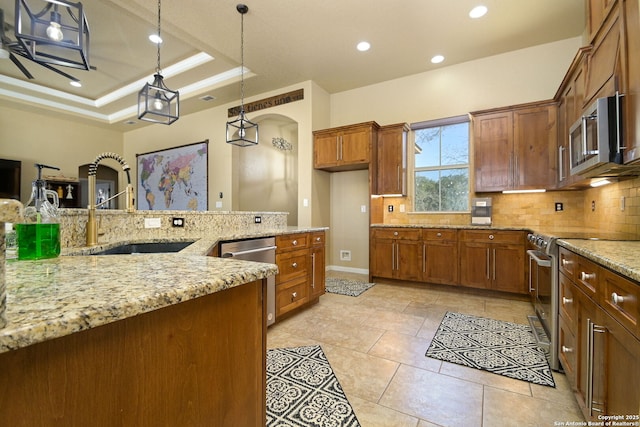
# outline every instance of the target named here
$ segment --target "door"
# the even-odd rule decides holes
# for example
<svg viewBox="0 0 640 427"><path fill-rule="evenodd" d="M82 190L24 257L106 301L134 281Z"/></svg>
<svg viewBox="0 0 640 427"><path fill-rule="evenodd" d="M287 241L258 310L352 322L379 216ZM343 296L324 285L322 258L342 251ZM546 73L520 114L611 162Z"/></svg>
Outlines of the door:
<svg viewBox="0 0 640 427"><path fill-rule="evenodd" d="M373 242L374 243L372 252L373 260L372 276L384 278L393 278L395 266L395 244L393 240L381 239L374 239Z"/></svg>
<svg viewBox="0 0 640 427"><path fill-rule="evenodd" d="M435 241L429 242L425 245L425 272L424 281L431 283L457 285L457 279L458 267L456 263L451 260L458 260L457 251L457 243L446 241Z"/></svg>
<svg viewBox="0 0 640 427"><path fill-rule="evenodd" d="M340 162L346 164L350 164L369 163L371 148L371 140L372 134L370 129L361 129L348 130L344 130L340 138L339 157Z"/></svg>
<svg viewBox="0 0 640 427"><path fill-rule="evenodd" d="M476 242L461 242L460 247L460 281L462 285L471 287L482 288L487 288L489 281L490 257L490 250L487 244Z"/></svg>
<svg viewBox="0 0 640 427"><path fill-rule="evenodd" d="M337 165L339 153L338 152L338 137L337 133L331 133L314 136L314 167L317 168Z"/></svg>
<svg viewBox="0 0 640 427"><path fill-rule="evenodd" d="M405 280L420 281L422 278L422 256L423 244L419 241L413 241L395 240L396 254L396 270L394 277L398 279Z"/></svg>

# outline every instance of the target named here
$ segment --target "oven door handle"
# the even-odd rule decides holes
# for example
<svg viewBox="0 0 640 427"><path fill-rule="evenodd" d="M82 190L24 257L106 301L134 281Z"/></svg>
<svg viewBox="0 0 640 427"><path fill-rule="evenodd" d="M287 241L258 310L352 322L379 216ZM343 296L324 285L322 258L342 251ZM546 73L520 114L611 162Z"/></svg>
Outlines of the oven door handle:
<svg viewBox="0 0 640 427"><path fill-rule="evenodd" d="M546 267L551 267L551 259L548 257L543 253L539 251L533 250L527 250L527 254L539 265L537 266Z"/></svg>

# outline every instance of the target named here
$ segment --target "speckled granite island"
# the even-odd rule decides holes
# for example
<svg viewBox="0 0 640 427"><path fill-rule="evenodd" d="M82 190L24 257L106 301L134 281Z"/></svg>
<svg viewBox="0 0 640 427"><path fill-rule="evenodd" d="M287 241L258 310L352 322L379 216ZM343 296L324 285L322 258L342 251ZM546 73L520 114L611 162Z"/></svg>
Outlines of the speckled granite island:
<svg viewBox="0 0 640 427"><path fill-rule="evenodd" d="M0 425L56 426L65 425L113 426L200 425L232 425L265 426L265 380L266 326L264 315L265 278L278 272L275 265L237 261L200 255L166 254L104 256L63 256L56 259L36 261L8 261L6 268L7 290L7 326L0 331Z"/></svg>

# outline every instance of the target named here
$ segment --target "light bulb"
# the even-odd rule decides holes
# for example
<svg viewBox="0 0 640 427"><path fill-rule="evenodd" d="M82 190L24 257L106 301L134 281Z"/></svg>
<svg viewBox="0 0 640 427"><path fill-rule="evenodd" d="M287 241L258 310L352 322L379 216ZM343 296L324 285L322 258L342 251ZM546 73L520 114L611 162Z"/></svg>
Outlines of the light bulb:
<svg viewBox="0 0 640 427"><path fill-rule="evenodd" d="M246 134L246 131L244 127L241 127L239 130L238 135L239 133L240 138L244 138Z"/></svg>
<svg viewBox="0 0 640 427"><path fill-rule="evenodd" d="M159 111L163 110L164 106L164 104L161 99L157 98L153 101L153 106L155 110Z"/></svg>
<svg viewBox="0 0 640 427"><path fill-rule="evenodd" d="M54 41L58 41L58 42L63 40L63 32L62 32L60 24L56 22L52 21L46 30L46 33L49 38Z"/></svg>

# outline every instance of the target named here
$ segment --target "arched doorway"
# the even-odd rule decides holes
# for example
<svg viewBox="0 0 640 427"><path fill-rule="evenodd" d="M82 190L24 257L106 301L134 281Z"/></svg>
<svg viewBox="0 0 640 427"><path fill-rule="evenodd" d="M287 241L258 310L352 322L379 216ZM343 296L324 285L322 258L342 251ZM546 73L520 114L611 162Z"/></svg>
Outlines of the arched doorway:
<svg viewBox="0 0 640 427"><path fill-rule="evenodd" d="M289 212L288 225L297 225L298 221L298 124L290 118L282 115L268 114L254 119L259 125L260 136L258 145L251 147L233 147L233 210L248 211Z"/></svg>
<svg viewBox="0 0 640 427"><path fill-rule="evenodd" d="M119 175L117 170L105 165L101 165L97 168L96 177L96 190L98 193L92 199L92 203L96 203L101 198L105 200L117 194L119 186ZM88 178L89 164L79 166L80 187L81 189L80 193L81 199L80 198L81 207L86 208L89 202L88 195ZM118 197L100 206L99 209L119 209Z"/></svg>

